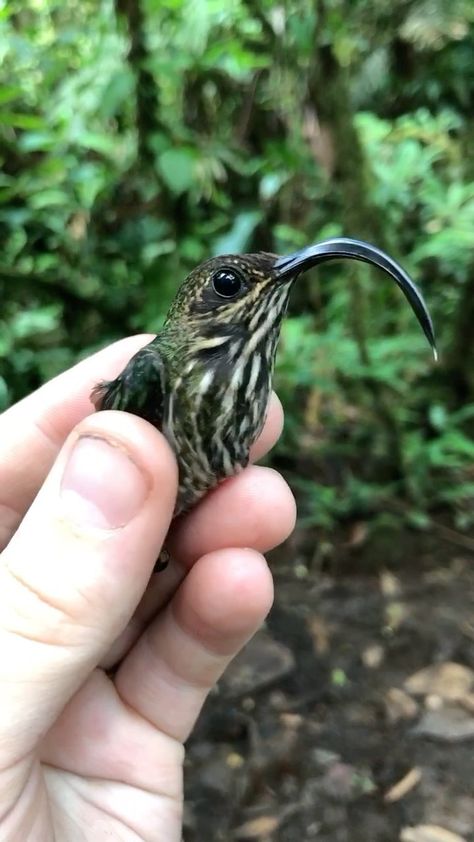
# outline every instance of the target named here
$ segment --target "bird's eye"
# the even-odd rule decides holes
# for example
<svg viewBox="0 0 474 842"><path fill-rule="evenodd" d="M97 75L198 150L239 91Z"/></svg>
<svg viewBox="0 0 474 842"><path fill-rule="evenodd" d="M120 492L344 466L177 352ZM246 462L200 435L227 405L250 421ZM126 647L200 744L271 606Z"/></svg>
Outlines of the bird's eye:
<svg viewBox="0 0 474 842"><path fill-rule="evenodd" d="M241 279L237 273L231 269L222 269L215 272L212 279L213 288L218 295L224 298L233 298L240 292L242 285Z"/></svg>

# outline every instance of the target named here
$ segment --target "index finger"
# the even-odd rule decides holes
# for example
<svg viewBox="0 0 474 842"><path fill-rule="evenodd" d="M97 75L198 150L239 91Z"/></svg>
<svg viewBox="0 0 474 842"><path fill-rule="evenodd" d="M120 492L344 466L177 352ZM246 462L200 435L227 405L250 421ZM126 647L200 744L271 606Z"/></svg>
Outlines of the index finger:
<svg viewBox="0 0 474 842"><path fill-rule="evenodd" d="M138 349L152 339L151 335L142 334L120 340L96 353L59 375L0 415L0 550L6 545L35 496L69 433L81 420L94 411L89 395L97 380L115 377Z"/></svg>
<svg viewBox="0 0 474 842"><path fill-rule="evenodd" d="M81 420L94 411L90 398L91 389L100 379L112 379L117 376L131 357L154 337L146 333L120 340L89 357L47 383L35 392L0 415L0 550L5 547L32 502L51 467L63 443L71 431ZM275 443L281 431L282 419L281 405L274 400L269 412L266 425L259 440L254 446L251 455L252 460L259 458Z"/></svg>

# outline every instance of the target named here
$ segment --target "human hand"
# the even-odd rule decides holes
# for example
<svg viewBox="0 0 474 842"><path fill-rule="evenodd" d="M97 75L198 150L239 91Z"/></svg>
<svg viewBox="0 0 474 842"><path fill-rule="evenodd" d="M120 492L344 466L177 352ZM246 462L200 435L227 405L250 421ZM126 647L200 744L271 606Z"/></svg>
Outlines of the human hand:
<svg viewBox="0 0 474 842"><path fill-rule="evenodd" d="M171 521L176 491L176 463L164 437L144 421L126 413L106 412L90 415L89 391L99 377L113 377L149 337L124 339L76 366L0 416L0 705L0 839L4 842L78 842L84 840L181 840L183 743L192 729L207 694L230 661L261 624L272 602L272 580L261 553L281 542L294 526L294 504L286 484L273 470L252 466L217 488L190 513L173 524L168 545L174 560L165 572L149 578ZM282 409L274 398L262 435L251 456L257 459L276 442L281 428Z"/></svg>

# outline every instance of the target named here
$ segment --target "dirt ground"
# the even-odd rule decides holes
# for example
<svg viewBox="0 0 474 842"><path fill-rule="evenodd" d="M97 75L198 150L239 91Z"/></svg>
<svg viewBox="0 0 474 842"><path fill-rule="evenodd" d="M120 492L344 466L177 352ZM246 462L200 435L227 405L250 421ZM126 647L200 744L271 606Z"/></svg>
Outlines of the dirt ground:
<svg viewBox="0 0 474 842"><path fill-rule="evenodd" d="M188 748L185 778L186 804L185 842L230 842L234 840L262 840L266 842L474 842L474 554L435 535L393 534L366 539L363 525L355 526L321 564L313 550L315 540L299 532L270 560L275 574L276 601L266 627L242 653L209 699Z"/></svg>

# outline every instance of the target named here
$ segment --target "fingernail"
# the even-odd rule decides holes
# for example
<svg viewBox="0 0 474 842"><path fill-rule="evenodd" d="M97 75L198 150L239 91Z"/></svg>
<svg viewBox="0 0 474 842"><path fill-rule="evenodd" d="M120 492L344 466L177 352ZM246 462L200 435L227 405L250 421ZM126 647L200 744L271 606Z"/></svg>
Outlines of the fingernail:
<svg viewBox="0 0 474 842"><path fill-rule="evenodd" d="M65 468L61 485L61 495L66 516L82 526L106 529L114 529L125 525L135 516L146 499L149 489L148 479L123 449L100 437L84 436L79 439L73 448Z"/></svg>

